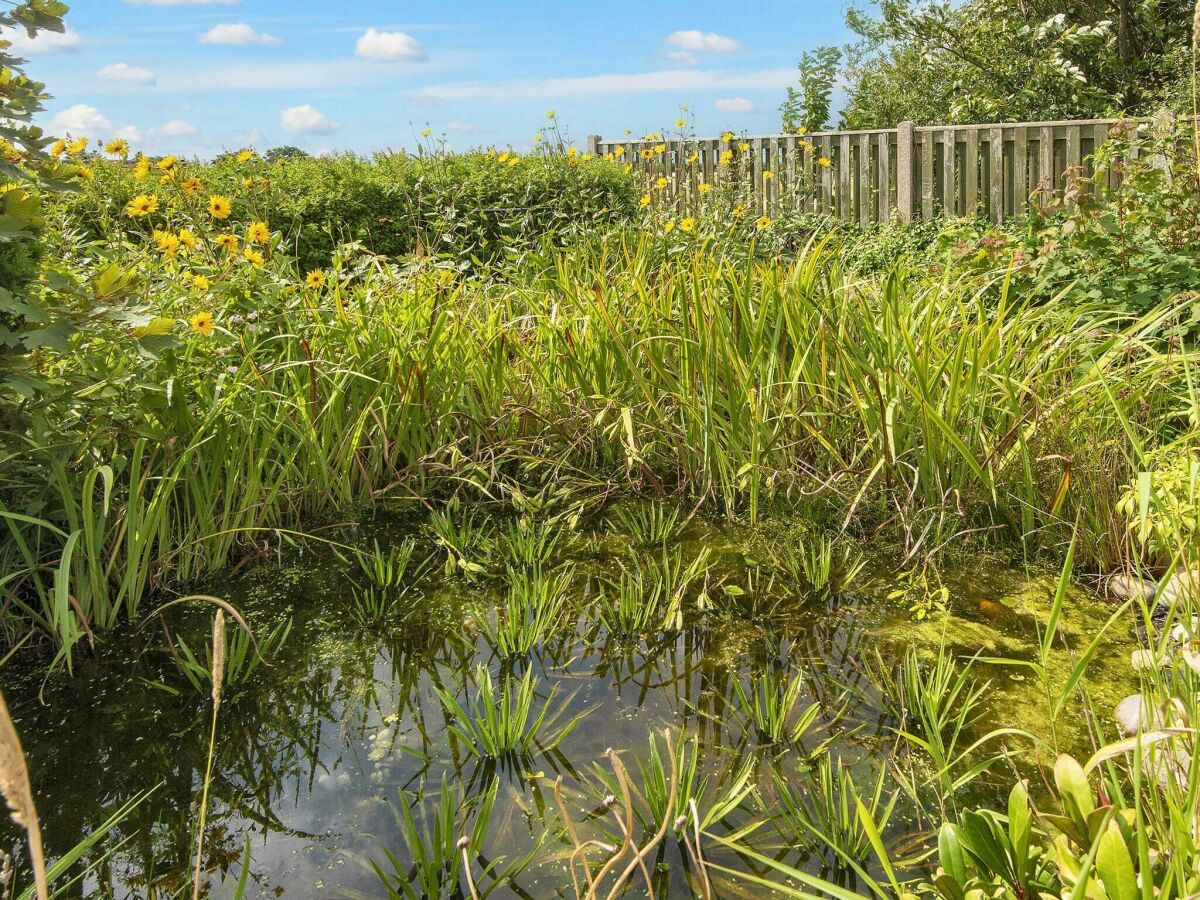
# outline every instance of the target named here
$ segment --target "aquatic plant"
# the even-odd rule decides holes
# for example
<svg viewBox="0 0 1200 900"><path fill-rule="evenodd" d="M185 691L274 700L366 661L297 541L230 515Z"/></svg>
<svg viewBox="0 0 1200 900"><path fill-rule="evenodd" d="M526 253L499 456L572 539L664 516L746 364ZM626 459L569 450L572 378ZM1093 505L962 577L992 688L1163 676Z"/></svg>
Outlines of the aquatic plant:
<svg viewBox="0 0 1200 900"><path fill-rule="evenodd" d="M779 573L795 584L802 584L818 595L839 594L855 581L865 567L866 562L861 552L852 544L845 540L836 540L824 534L813 536L806 536L801 539L798 546L785 545L773 547L771 551L771 561Z"/></svg>
<svg viewBox="0 0 1200 900"><path fill-rule="evenodd" d="M509 520L500 530L498 545L499 554L510 568L531 569L547 566L562 544L565 528L555 521L532 519L522 516Z"/></svg>
<svg viewBox="0 0 1200 900"><path fill-rule="evenodd" d="M195 690L203 692L213 684L214 673L220 668L225 687L231 689L245 685L260 667L283 648L291 632L293 618L289 616L282 619L260 638L256 638L248 629L239 627L229 632L222 628L221 665L217 666L217 657L214 653L215 643L198 656L182 636L174 638L178 652L175 659L183 675Z"/></svg>
<svg viewBox="0 0 1200 900"><path fill-rule="evenodd" d="M863 812L858 809L863 797L855 783L851 768L831 751L818 757L814 769L800 772L792 779L785 778L778 769L772 769L771 792L763 799L771 813L770 820L789 844L805 846L820 854L834 867L848 871L860 871L866 868L873 848L866 817L880 833L886 829L899 797L898 789L886 794L887 767L879 766L872 788L866 795Z"/></svg>
<svg viewBox="0 0 1200 900"><path fill-rule="evenodd" d="M489 644L500 659L510 660L526 656L546 638L560 621L568 600L570 584L575 574L569 566L551 574L538 567L530 569L508 569L509 585L503 602L493 618L481 619L480 626Z"/></svg>
<svg viewBox="0 0 1200 900"><path fill-rule="evenodd" d="M678 537L686 523L681 519L680 511L677 506L656 502L639 502L619 505L608 517L607 524L609 529L627 538L637 547L661 547Z"/></svg>
<svg viewBox="0 0 1200 900"><path fill-rule="evenodd" d="M489 833L499 782L493 779L488 787L471 800L465 798L460 787L453 793L444 774L431 805L422 788L411 795L402 791L398 803L393 805L397 829L407 852L407 860L402 860L381 838L372 836L383 855L383 863L369 857L367 861L388 898L399 900L460 900L469 896L480 900L512 882L532 862L537 846L526 855L506 862L503 857L487 858L482 853Z"/></svg>
<svg viewBox="0 0 1200 900"><path fill-rule="evenodd" d="M451 691L438 687L437 692L449 720L449 727L470 754L482 759L497 760L512 756L528 756L535 750L542 753L553 751L579 724L586 712L569 717L571 696L566 697L554 708L557 689L553 687L535 714L534 710L538 683L529 670L519 680L507 674L494 684L489 668L479 665L467 686L467 699L462 703Z"/></svg>
<svg viewBox="0 0 1200 900"><path fill-rule="evenodd" d="M412 560L416 545L416 541L410 538L396 544L392 544L385 550L380 547L378 540L374 541L371 552L357 551L353 556L362 574L371 586L383 589L402 587L412 568Z"/></svg>
<svg viewBox="0 0 1200 900"><path fill-rule="evenodd" d="M796 672L790 675L773 667L751 676L749 690L736 675L731 682L737 702L736 710L761 742L768 744L800 744L806 734L816 725L821 713L821 704L815 701L798 710L805 691L806 678L803 672Z"/></svg>
<svg viewBox="0 0 1200 900"><path fill-rule="evenodd" d="M446 571L475 576L483 572L482 555L489 542L491 527L489 520L470 509L460 515L455 503L447 509L431 511L429 518L429 525L437 543L447 555Z"/></svg>

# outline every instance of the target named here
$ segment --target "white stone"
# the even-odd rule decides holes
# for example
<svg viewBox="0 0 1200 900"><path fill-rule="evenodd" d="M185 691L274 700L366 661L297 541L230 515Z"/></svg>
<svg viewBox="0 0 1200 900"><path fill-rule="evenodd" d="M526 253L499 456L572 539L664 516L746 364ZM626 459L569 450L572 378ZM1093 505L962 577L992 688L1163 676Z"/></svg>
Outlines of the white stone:
<svg viewBox="0 0 1200 900"><path fill-rule="evenodd" d="M1109 578L1105 585L1107 592L1113 597L1120 600L1127 600L1135 597L1149 601L1154 598L1156 590L1154 582L1129 573L1120 573Z"/></svg>
<svg viewBox="0 0 1200 900"><path fill-rule="evenodd" d="M1134 671L1150 671L1159 668L1162 662L1157 658L1153 650L1147 649L1139 649L1132 652L1131 657L1131 666Z"/></svg>
<svg viewBox="0 0 1200 900"><path fill-rule="evenodd" d="M1152 714L1147 718L1144 707L1145 700L1141 694L1136 694L1125 697L1114 709L1114 719L1124 735L1129 737L1137 735L1140 730L1144 732L1159 727L1162 723L1161 716L1157 710L1152 710Z"/></svg>

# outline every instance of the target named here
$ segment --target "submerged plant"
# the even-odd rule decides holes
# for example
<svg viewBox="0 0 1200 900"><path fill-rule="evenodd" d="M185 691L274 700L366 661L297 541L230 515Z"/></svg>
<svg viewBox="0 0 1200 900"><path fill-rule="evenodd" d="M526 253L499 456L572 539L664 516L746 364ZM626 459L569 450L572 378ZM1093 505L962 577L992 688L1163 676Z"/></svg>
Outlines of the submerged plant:
<svg viewBox="0 0 1200 900"><path fill-rule="evenodd" d="M429 525L438 544L447 555L446 568L448 573L457 571L468 576L483 573L484 567L480 561L483 557L483 552L489 541L491 527L486 519L477 519L473 510L457 516L458 509L456 504L446 509L433 511L430 515Z"/></svg>
<svg viewBox="0 0 1200 900"><path fill-rule="evenodd" d="M261 638L257 640L246 628L236 628L229 632L222 628L222 652L224 664L221 668L226 689L232 689L244 686L263 663L282 650L291 632L292 620L290 616L279 622ZM210 683L216 670L214 652L210 647L199 658L182 636L176 639L178 652L176 659L184 676L195 690L203 692Z"/></svg>
<svg viewBox="0 0 1200 900"><path fill-rule="evenodd" d="M553 751L579 724L586 712L568 718L573 694L551 709L558 691L553 688L538 710L534 711L538 682L528 670L520 680L506 674L495 685L488 667L477 666L465 703L461 703L453 693L439 687L437 693L450 720L449 727L470 754L482 759L497 760L512 756L524 757L536 750L543 753Z"/></svg>

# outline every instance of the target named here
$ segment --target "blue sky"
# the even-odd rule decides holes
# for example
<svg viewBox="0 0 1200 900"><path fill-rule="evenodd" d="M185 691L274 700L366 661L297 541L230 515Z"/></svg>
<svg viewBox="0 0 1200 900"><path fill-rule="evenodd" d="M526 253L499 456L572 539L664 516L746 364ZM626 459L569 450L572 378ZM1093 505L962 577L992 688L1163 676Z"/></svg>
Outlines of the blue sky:
<svg viewBox="0 0 1200 900"><path fill-rule="evenodd" d="M672 125L686 103L698 134L713 135L725 129L762 133L778 130L778 107L802 50L848 39L843 20L844 0L587 0L583 2L540 0L423 0L73 0L66 35L17 40L17 50L30 60L29 71L55 94L41 123L54 131L100 137L125 136L145 152L208 156L223 149L293 144L314 152L412 147L426 125L458 149L480 145L527 147L552 107L579 144L591 133L620 137L628 127L638 134Z"/></svg>

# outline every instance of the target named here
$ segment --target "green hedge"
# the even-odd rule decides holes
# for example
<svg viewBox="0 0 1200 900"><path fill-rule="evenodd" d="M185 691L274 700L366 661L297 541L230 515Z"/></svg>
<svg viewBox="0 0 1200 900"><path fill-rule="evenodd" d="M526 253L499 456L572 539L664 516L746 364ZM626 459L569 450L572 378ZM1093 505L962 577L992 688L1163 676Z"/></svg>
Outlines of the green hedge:
<svg viewBox="0 0 1200 900"><path fill-rule="evenodd" d="M181 164L182 174L201 178L205 193L218 192L234 197L235 212L229 228L260 217L289 236L302 267L326 266L336 245L356 240L375 253L397 258L420 250L468 259L491 260L506 252L540 244L546 238L565 239L598 226L629 221L636 215L638 193L633 179L614 163L591 159L574 164L564 156L524 157L510 165L511 157L479 153L422 156L383 154L370 158L348 155L317 158L297 157L270 163L260 159L240 164L228 156L210 164ZM108 233L114 217L135 230L140 225L120 215L125 203L137 194L162 190L154 179L133 180L130 164L97 164L97 175L87 191L64 200L70 221L98 238ZM241 182L248 177L269 182L269 188L248 191Z"/></svg>

